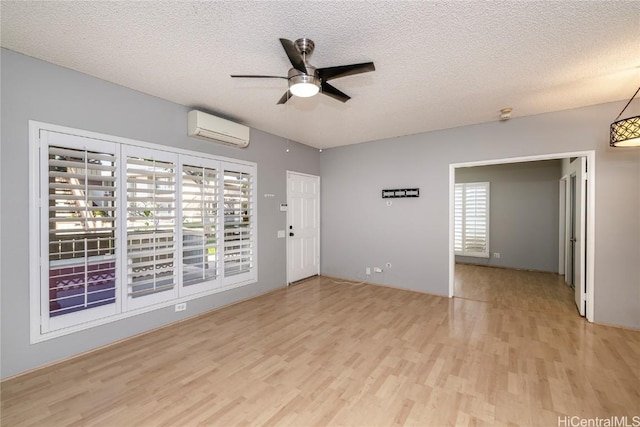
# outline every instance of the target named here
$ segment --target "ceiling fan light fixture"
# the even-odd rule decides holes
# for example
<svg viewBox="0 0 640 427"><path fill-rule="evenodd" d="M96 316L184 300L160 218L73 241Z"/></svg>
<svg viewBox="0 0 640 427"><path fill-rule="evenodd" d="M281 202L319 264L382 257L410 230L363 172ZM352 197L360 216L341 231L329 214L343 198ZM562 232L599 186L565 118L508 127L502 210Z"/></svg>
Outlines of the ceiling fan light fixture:
<svg viewBox="0 0 640 427"><path fill-rule="evenodd" d="M291 93L295 96L300 97L310 97L315 95L319 92L320 88L320 82L318 78L314 76L299 74L301 75L294 76L289 79L289 89Z"/></svg>
<svg viewBox="0 0 640 427"><path fill-rule="evenodd" d="M232 78L275 78L288 80L288 89L277 102L278 106L284 104L292 97L311 97L321 92L322 94L344 103L351 99L348 95L328 83L329 80L374 71L375 67L373 62L327 67L317 69L306 60L312 54L315 45L312 40L303 37L293 42L287 39L279 38L282 46L292 66L287 77L271 75L231 75Z"/></svg>

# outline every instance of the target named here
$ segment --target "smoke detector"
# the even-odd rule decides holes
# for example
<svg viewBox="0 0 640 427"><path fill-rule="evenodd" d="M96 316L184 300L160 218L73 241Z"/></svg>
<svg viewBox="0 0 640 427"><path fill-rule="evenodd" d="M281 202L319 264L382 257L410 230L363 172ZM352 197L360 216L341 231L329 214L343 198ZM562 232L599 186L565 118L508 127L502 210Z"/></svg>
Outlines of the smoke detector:
<svg viewBox="0 0 640 427"><path fill-rule="evenodd" d="M508 107L500 110L500 121L506 121L510 119L511 118L512 108Z"/></svg>

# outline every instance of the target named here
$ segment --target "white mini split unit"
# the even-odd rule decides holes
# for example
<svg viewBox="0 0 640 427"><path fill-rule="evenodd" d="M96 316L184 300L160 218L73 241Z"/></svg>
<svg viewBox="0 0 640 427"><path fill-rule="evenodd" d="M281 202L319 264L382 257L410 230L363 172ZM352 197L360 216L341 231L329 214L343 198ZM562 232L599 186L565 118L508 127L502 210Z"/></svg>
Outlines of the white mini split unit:
<svg viewBox="0 0 640 427"><path fill-rule="evenodd" d="M239 148L244 148L249 145L250 133L250 128L246 126L196 110L193 110L188 113L188 136L206 140L219 142Z"/></svg>

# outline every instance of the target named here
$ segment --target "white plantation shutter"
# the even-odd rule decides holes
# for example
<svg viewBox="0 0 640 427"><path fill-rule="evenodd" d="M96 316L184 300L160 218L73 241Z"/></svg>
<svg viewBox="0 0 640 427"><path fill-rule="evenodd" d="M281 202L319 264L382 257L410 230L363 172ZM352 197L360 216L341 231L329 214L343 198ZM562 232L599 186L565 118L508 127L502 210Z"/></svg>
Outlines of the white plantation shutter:
<svg viewBox="0 0 640 427"><path fill-rule="evenodd" d="M147 305L175 297L176 276L176 165L174 161L163 158L158 159L155 151L139 149L135 154L126 154L127 214L127 294L131 308Z"/></svg>
<svg viewBox="0 0 640 427"><path fill-rule="evenodd" d="M185 293L193 293L210 288L209 283L217 279L219 275L218 258L219 260L218 233L219 174L217 168L182 164L182 201L181 206L182 220L182 285Z"/></svg>
<svg viewBox="0 0 640 427"><path fill-rule="evenodd" d="M229 168L225 168L223 177L224 187L223 203L224 207L224 278L239 276L234 280L241 280L243 275L249 278L254 267L254 233L255 221L253 200L254 182L251 168L243 168L239 165L235 165Z"/></svg>
<svg viewBox="0 0 640 427"><path fill-rule="evenodd" d="M488 183L475 184L467 185L465 189L464 208L465 225L464 230L465 237L464 242L464 250L469 253L487 254L488 228Z"/></svg>
<svg viewBox="0 0 640 427"><path fill-rule="evenodd" d="M115 155L107 153L101 153L50 146L49 151L49 215L50 315L54 316L115 302Z"/></svg>
<svg viewBox="0 0 640 427"><path fill-rule="evenodd" d="M48 258L48 263L42 265L42 276L48 278L46 300L41 325L43 332L84 322L88 319L106 316L115 313L116 291L116 176L117 161L114 144L50 132L43 132L42 164L46 165L47 171L42 177L40 193L43 197L42 217L44 229L49 231L43 237L47 242L41 246L43 260Z"/></svg>
<svg viewBox="0 0 640 427"><path fill-rule="evenodd" d="M456 254L462 253L463 247L463 223L464 225L463 216L463 196L464 190L463 184L456 184L454 194L454 249Z"/></svg>
<svg viewBox="0 0 640 427"><path fill-rule="evenodd" d="M455 208L454 215L454 250L457 255L484 257L489 257L489 199L490 185L487 181L478 183L467 183L455 184L454 203Z"/></svg>

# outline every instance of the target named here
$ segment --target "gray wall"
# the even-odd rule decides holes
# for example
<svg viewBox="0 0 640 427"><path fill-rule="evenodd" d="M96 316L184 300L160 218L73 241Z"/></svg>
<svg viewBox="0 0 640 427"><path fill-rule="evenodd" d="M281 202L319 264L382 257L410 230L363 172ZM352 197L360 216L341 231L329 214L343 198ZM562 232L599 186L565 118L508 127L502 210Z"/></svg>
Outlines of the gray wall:
<svg viewBox="0 0 640 427"><path fill-rule="evenodd" d="M243 150L189 138L186 134L188 108L3 49L1 55L2 128L1 133L1 266L1 374L3 378L158 327L286 285L285 239L277 239L277 230L286 228L286 214L279 211L279 202L286 202L286 169L318 175L320 166L318 150L252 129L250 147ZM258 283L191 301L186 312L174 313L173 306L33 345L29 345L29 309L28 210L28 119L44 122L256 162L258 166ZM264 193L275 194L274 198L263 198Z"/></svg>
<svg viewBox="0 0 640 427"><path fill-rule="evenodd" d="M449 164L596 149L595 170L595 322L640 328L640 188L640 150L609 149L608 144L609 126L626 102L618 102L558 112L407 136L324 150L321 156L322 198L322 274L362 281L366 268L392 262L392 268L370 276L372 282L441 295L448 295L449 229ZM420 187L420 199L395 199L392 206L386 206L380 192L383 188ZM626 112L629 116L640 114L640 103L636 102Z"/></svg>
<svg viewBox="0 0 640 427"><path fill-rule="evenodd" d="M554 272L558 273L559 205L559 181L561 177L561 160L542 161L460 168L456 168L456 183L481 182L490 182L490 258L456 256L456 262L497 266L520 269ZM492 257L495 252L500 253L500 258Z"/></svg>

